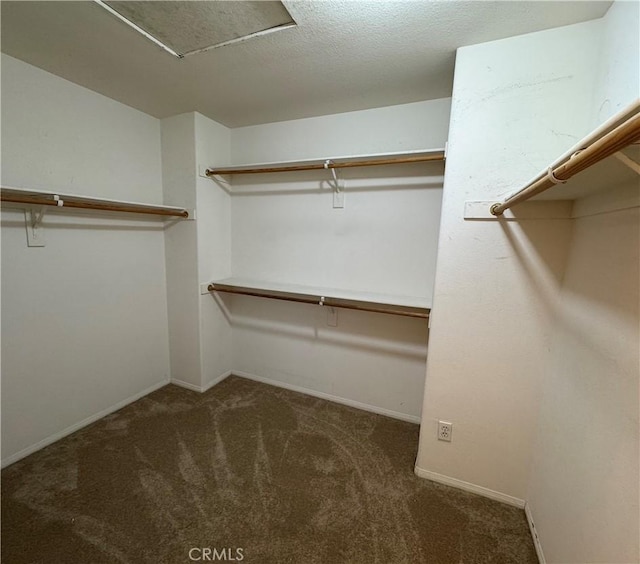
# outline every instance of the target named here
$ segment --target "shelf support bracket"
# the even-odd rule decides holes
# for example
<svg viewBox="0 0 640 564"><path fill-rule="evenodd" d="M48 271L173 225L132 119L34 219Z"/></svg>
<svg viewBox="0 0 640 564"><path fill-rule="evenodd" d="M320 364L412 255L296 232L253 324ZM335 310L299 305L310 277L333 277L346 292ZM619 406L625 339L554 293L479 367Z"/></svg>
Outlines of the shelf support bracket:
<svg viewBox="0 0 640 564"><path fill-rule="evenodd" d="M42 225L42 221L44 217L46 209L45 205L38 208L25 209L25 218L27 233L27 243L29 247L45 247L44 231Z"/></svg>
<svg viewBox="0 0 640 564"><path fill-rule="evenodd" d="M334 181L329 183L333 188L333 208L337 209L344 208L344 189L345 185L343 179L339 177L336 170L336 166L331 159L327 159L324 163L324 167L326 170L330 170Z"/></svg>
<svg viewBox="0 0 640 564"><path fill-rule="evenodd" d="M635 161L622 152L618 152L614 154L617 159L637 174L640 174L640 164Z"/></svg>

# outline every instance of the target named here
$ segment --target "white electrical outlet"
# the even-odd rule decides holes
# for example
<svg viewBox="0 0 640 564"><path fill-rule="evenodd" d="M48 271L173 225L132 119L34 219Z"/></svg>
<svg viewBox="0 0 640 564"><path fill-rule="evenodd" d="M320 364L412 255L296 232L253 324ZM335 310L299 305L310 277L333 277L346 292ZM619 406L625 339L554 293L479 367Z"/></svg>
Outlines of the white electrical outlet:
<svg viewBox="0 0 640 564"><path fill-rule="evenodd" d="M444 441L451 442L452 438L452 423L444 421L438 421L438 440Z"/></svg>

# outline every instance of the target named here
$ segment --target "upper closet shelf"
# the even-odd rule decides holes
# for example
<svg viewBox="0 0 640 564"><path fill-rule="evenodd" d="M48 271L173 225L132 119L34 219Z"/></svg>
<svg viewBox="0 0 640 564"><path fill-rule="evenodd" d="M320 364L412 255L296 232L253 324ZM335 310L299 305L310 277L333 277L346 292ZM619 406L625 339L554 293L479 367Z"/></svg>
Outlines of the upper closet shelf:
<svg viewBox="0 0 640 564"><path fill-rule="evenodd" d="M387 165L392 165L440 161L445 161L445 149L430 149L417 151L336 157L299 161L286 161L244 165L219 168L206 168L205 176L248 174L275 173L314 170L335 169Z"/></svg>
<svg viewBox="0 0 640 564"><path fill-rule="evenodd" d="M242 278L227 278L210 283L207 289L211 292L220 292L238 294L333 307L422 318L428 318L431 306L430 300L426 298L401 296L344 290L260 281Z"/></svg>
<svg viewBox="0 0 640 564"><path fill-rule="evenodd" d="M511 195L501 203L492 204L490 211L494 216L501 216L507 209L530 199L574 200L588 195L598 190L638 181L640 170L640 100L626 108L591 133L532 180L527 186Z"/></svg>
<svg viewBox="0 0 640 564"><path fill-rule="evenodd" d="M45 206L61 209L69 208L94 210L112 212L144 214L172 218L190 219L192 214L184 208L160 205L154 205L136 202L113 200L52 192L19 189L2 187L0 191L0 201L7 203L25 205L38 207Z"/></svg>

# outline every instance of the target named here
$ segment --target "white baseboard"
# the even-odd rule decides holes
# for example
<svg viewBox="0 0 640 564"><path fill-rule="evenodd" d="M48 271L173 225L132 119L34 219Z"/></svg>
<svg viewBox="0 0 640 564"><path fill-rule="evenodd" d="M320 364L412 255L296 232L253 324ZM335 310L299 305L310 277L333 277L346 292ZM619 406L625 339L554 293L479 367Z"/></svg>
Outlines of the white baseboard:
<svg viewBox="0 0 640 564"><path fill-rule="evenodd" d="M202 392L202 391L201 387L181 380L172 378L170 381L170 383L183 388L200 393Z"/></svg>
<svg viewBox="0 0 640 564"><path fill-rule="evenodd" d="M161 388L168 384L170 380L164 380L127 398L58 432L18 452L3 459L1 463L2 468L6 467L31 454L55 442L92 423Z"/></svg>
<svg viewBox="0 0 640 564"><path fill-rule="evenodd" d="M529 503L527 502L525 505L525 513L534 544L539 563L540 564L546 564L546 562L539 537L535 525Z"/></svg>
<svg viewBox="0 0 640 564"><path fill-rule="evenodd" d="M205 392L217 384L221 382L233 373L232 371L228 371L215 378L203 386L199 386L177 379L171 379L170 383L178 386L184 388L200 393L204 393Z"/></svg>
<svg viewBox="0 0 640 564"><path fill-rule="evenodd" d="M407 414L368 404L303 387L287 383L277 380L258 376L247 372L234 370L232 373L237 376L304 394L367 411L397 419L413 423L420 424L421 420L420 417Z"/></svg>
<svg viewBox="0 0 640 564"><path fill-rule="evenodd" d="M415 466L414 471L417 476L473 493L520 508L524 508L526 503L524 500L481 486L467 482L451 477L423 469Z"/></svg>
<svg viewBox="0 0 640 564"><path fill-rule="evenodd" d="M202 387L202 392L205 392L211 388L224 380L228 377L234 373L230 370L215 378L211 381L206 384Z"/></svg>

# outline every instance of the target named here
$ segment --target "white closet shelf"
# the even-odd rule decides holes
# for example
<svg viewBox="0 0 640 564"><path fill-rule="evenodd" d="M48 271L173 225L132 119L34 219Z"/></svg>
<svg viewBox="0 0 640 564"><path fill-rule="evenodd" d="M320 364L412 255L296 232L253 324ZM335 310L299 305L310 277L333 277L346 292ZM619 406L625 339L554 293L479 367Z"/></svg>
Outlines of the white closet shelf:
<svg viewBox="0 0 640 564"><path fill-rule="evenodd" d="M501 216L507 209L530 199L574 200L586 196L600 189L608 189L631 182L638 182L640 148L637 144L640 140L640 100L637 100L589 134L570 150L555 161L522 189L514 193L500 203L493 204L490 209L492 215Z"/></svg>
<svg viewBox="0 0 640 564"><path fill-rule="evenodd" d="M191 215L188 210L178 207L148 204L139 202L106 199L44 191L29 190L16 188L2 187L0 191L0 201L21 207L36 207L47 206L62 210L70 208L77 209L84 209L111 212L143 214L164 217L189 219Z"/></svg>
<svg viewBox="0 0 640 564"><path fill-rule="evenodd" d="M398 315L425 319L429 317L431 303L427 298L391 295L352 291L263 281L241 278L228 278L211 282L208 286L209 292L221 292L321 305L332 307Z"/></svg>
<svg viewBox="0 0 640 564"><path fill-rule="evenodd" d="M640 145L631 145L611 156L610 156L569 179L554 190L549 190L536 195L530 200L573 200L587 196L601 190L612 189L616 187L639 182L640 162ZM637 170L632 169L635 162Z"/></svg>
<svg viewBox="0 0 640 564"><path fill-rule="evenodd" d="M256 174L315 170L348 168L370 166L408 164L426 162L443 162L445 158L445 148L402 152L347 156L327 157L318 159L261 163L215 168L207 168L204 174L208 177L219 175Z"/></svg>

